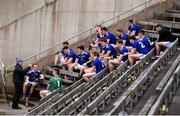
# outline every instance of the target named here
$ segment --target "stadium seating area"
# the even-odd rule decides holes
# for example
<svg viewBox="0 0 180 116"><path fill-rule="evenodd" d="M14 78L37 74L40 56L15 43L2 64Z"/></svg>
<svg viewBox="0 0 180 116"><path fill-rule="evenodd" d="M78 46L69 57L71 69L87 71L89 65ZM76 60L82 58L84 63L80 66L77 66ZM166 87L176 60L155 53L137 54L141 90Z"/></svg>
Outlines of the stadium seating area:
<svg viewBox="0 0 180 116"><path fill-rule="evenodd" d="M51 94L46 97L41 99L38 105L36 106L28 113L25 115L52 115L56 114L63 115L73 115L81 114L79 115L90 114L106 114L110 115L127 114L139 114L144 115L151 114L163 114L167 113L168 109L173 98L179 86L179 67L180 58L179 53L179 41L176 39L171 45L162 52L158 58L155 58L156 54L156 48L154 47L143 57L130 66L129 62L129 58L122 63L119 61L119 66L112 71L109 71L108 62L107 58L100 54L100 58L106 60L107 67L103 68L87 82L82 77L78 72L68 71L68 65L67 70L63 69L60 69L61 77L63 78L63 85L65 85L65 88L59 88ZM158 38L158 34L155 30L156 26L159 24L171 32L176 38L180 37L180 16L178 8L179 8L178 3L174 9L154 14L156 18L143 21L136 22L141 28L145 33L146 37L150 38L151 43L157 42ZM111 37L107 36L106 33L101 31L97 29L99 39L95 40L91 44L91 54L95 51L100 51L98 43L103 44L104 39L111 39ZM47 78L50 73L50 68L46 72L45 79L40 83L43 85L47 85L49 78ZM123 30L128 34L130 38L134 35L139 36L130 29L131 33L126 29ZM71 80L64 78L64 75L68 75L68 77L72 77ZM107 31L103 26L102 30ZM116 45L111 45L115 48L116 48ZM43 89L37 87L37 90ZM128 49L130 53L132 49ZM125 53L120 53L121 56ZM120 38L116 38L117 40Z"/></svg>

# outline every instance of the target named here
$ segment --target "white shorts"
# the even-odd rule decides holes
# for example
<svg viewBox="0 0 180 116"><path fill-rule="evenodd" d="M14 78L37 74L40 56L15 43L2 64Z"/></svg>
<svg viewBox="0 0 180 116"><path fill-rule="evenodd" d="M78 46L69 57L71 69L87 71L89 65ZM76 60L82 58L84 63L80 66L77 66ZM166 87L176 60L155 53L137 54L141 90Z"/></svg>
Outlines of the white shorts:
<svg viewBox="0 0 180 116"><path fill-rule="evenodd" d="M119 60L117 59L113 59L118 62L120 63L119 64L123 64L124 62L125 61L121 61L119 62Z"/></svg>
<svg viewBox="0 0 180 116"><path fill-rule="evenodd" d="M172 46L172 43L170 42L161 42L164 46L168 48Z"/></svg>
<svg viewBox="0 0 180 116"><path fill-rule="evenodd" d="M96 72L91 72L93 73L87 73L83 75L85 75L89 77L94 77L96 74Z"/></svg>
<svg viewBox="0 0 180 116"><path fill-rule="evenodd" d="M143 59L146 55L144 54L138 54L139 59Z"/></svg>
<svg viewBox="0 0 180 116"><path fill-rule="evenodd" d="M33 85L33 86L37 85L37 82L28 82L28 84Z"/></svg>
<svg viewBox="0 0 180 116"><path fill-rule="evenodd" d="M81 69L85 67L85 66L79 64L75 65L74 69L75 68L76 69L82 70ZM74 63L73 62L73 64L74 64Z"/></svg>
<svg viewBox="0 0 180 116"><path fill-rule="evenodd" d="M65 63L65 59L63 55L60 59L60 63L64 64Z"/></svg>
<svg viewBox="0 0 180 116"><path fill-rule="evenodd" d="M128 50L129 51L134 47L130 46L126 46L126 47Z"/></svg>
<svg viewBox="0 0 180 116"><path fill-rule="evenodd" d="M45 94L45 96L47 96L51 94L52 93L48 90L44 90Z"/></svg>
<svg viewBox="0 0 180 116"><path fill-rule="evenodd" d="M124 61L122 61L121 60L120 65L124 63Z"/></svg>

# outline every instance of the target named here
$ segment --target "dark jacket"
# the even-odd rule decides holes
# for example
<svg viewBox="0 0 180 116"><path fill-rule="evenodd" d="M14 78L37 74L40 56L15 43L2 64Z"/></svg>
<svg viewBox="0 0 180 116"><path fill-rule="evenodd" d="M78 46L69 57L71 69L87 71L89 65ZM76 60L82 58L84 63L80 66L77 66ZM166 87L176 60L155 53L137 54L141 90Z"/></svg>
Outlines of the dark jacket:
<svg viewBox="0 0 180 116"><path fill-rule="evenodd" d="M17 64L16 63L15 70L13 72L13 82L15 83L19 83L23 84L24 80L24 77L27 73L30 68L31 67L24 68L23 70L23 67L21 65Z"/></svg>
<svg viewBox="0 0 180 116"><path fill-rule="evenodd" d="M174 37L171 32L164 28L162 28L159 32L159 38L158 42L165 41L174 42L176 38L175 39L175 35Z"/></svg>

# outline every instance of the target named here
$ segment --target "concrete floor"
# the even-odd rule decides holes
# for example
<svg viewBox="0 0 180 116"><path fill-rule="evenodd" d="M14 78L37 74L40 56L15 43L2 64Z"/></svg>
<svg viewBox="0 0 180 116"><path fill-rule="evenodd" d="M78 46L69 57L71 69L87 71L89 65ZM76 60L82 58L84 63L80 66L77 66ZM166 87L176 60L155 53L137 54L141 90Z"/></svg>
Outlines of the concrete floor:
<svg viewBox="0 0 180 116"><path fill-rule="evenodd" d="M5 100L0 100L0 115L23 115L27 113L29 109L30 111L31 107L25 107L25 106L20 104L19 106L23 108L21 110L17 110L10 108L12 107L8 105ZM9 103L12 104L12 102Z"/></svg>

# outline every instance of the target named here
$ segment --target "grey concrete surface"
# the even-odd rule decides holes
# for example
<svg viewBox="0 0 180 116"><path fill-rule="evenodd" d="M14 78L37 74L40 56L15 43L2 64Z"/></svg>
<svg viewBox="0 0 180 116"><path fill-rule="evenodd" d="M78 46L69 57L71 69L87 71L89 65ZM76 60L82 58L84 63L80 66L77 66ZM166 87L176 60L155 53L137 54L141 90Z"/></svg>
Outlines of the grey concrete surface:
<svg viewBox="0 0 180 116"><path fill-rule="evenodd" d="M46 6L45 4L45 0L1 0L0 5L0 57L6 65L10 65L10 64L14 63L14 58L18 56L24 58L34 54L47 48L55 44L55 43L63 41L72 36L86 29L111 17L120 13L121 12L131 8L145 1L143 0L84 0L58 0L54 3L50 5ZM127 15L134 13L145 7L143 6L128 14ZM163 0L153 0L152 4L157 2ZM85 37L85 36L89 35L89 32L81 36L81 37ZM75 41L78 38L75 38L71 43ZM112 23L112 22L105 24L108 25ZM43 55L50 54L48 52ZM120 17L122 18L126 16Z"/></svg>

